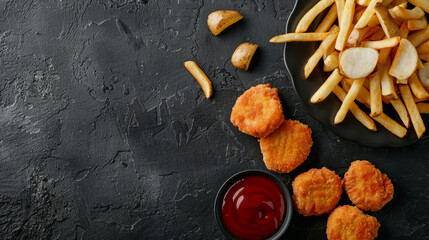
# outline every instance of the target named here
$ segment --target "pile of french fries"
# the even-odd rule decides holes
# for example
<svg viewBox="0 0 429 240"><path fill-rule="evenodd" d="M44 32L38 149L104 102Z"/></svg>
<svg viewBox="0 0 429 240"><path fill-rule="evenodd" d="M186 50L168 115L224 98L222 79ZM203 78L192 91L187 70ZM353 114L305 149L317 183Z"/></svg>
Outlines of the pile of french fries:
<svg viewBox="0 0 429 240"><path fill-rule="evenodd" d="M332 91L343 103L335 116L334 125L342 122L349 110L359 122L372 131L377 131L375 120L395 135L402 138L407 134L407 130L412 124L418 138L422 137L426 129L421 116L429 113L429 91L429 27L425 12L429 14L429 0L321 0L302 17L294 32L273 37L270 42L281 43L295 41L321 41L319 47L309 59L304 68L305 78L308 78L321 59L323 59L323 71L332 73L310 99L311 103L317 103L323 101ZM392 105L401 119L402 123L397 122L383 112L383 103ZM329 8L327 13L314 32L306 32L311 24L318 15ZM369 114L362 110L356 101L361 103L369 109Z"/></svg>

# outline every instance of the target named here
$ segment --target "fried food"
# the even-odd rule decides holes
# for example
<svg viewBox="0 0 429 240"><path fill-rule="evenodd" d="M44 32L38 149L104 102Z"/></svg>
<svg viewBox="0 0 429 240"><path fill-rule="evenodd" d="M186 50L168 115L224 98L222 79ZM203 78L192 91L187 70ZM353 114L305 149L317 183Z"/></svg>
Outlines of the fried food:
<svg viewBox="0 0 429 240"><path fill-rule="evenodd" d="M365 211L378 211L387 203L392 199L394 191L394 187L387 175L382 173L371 163L365 160L359 160L352 162L350 167L344 176L344 181L345 189L349 198L356 206Z"/></svg>
<svg viewBox="0 0 429 240"><path fill-rule="evenodd" d="M284 120L284 117L279 97L277 88L271 88L269 84L261 84L249 89L238 98L232 110L230 121L244 133L260 138L266 137L280 126Z"/></svg>
<svg viewBox="0 0 429 240"><path fill-rule="evenodd" d="M340 199L342 192L342 187L343 183L340 177L328 169L324 167L321 169L311 169L308 171L303 173L296 177L292 184L293 190L293 196L292 196L295 208L301 215L308 216L321 215L332 211L335 207Z"/></svg>
<svg viewBox="0 0 429 240"><path fill-rule="evenodd" d="M344 205L346 206L341 206L335 209L330 215L327 222L327 228L326 232L328 240L371 240L375 239L378 235L378 231L380 224L375 217L369 215L365 215L361 210L354 206Z"/></svg>
<svg viewBox="0 0 429 240"><path fill-rule="evenodd" d="M312 131L308 126L298 121L286 120L278 129L268 136L259 140L264 162L268 169L281 173L289 173L305 161L310 152L310 149L313 143L311 136Z"/></svg>

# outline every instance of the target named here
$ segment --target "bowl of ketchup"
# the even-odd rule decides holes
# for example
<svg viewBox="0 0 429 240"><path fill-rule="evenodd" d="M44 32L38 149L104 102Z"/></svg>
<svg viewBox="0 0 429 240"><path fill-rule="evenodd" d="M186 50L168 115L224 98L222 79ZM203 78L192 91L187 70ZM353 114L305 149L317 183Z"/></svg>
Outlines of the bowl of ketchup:
<svg viewBox="0 0 429 240"><path fill-rule="evenodd" d="M252 240L267 239L271 240L278 239L284 234L292 218L292 200L289 192L282 180L270 172L259 170L247 170L238 173L229 178L221 187L217 194L214 207L216 220L221 229L226 236L231 239L245 239Z"/></svg>

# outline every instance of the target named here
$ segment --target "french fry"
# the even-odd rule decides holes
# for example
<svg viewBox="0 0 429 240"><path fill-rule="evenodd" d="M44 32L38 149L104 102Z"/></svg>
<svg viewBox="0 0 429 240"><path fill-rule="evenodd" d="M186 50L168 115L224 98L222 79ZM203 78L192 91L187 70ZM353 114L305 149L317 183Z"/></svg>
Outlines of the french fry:
<svg viewBox="0 0 429 240"><path fill-rule="evenodd" d="M416 104L418 109L421 114L429 114L429 103L418 103Z"/></svg>
<svg viewBox="0 0 429 240"><path fill-rule="evenodd" d="M392 119L384 113L382 113L377 117L373 119L376 120L378 122L388 130L392 133L400 138L402 138L406 135L407 131L407 129L402 126L398 123Z"/></svg>
<svg viewBox="0 0 429 240"><path fill-rule="evenodd" d="M295 32L297 33L301 33L306 32L309 27L313 21L320 13L331 5L336 1L334 0L320 0L317 4L312 7L302 18L299 22L296 28Z"/></svg>
<svg viewBox="0 0 429 240"><path fill-rule="evenodd" d="M424 55L419 55L419 58L427 62L429 62L429 54L422 54Z"/></svg>
<svg viewBox="0 0 429 240"><path fill-rule="evenodd" d="M316 29L315 32L327 32L331 27L337 18L337 8L335 3L334 3L322 21Z"/></svg>
<svg viewBox="0 0 429 240"><path fill-rule="evenodd" d="M393 0L391 4L389 5L393 6L391 7L403 4L406 4L407 2L407 0Z"/></svg>
<svg viewBox="0 0 429 240"><path fill-rule="evenodd" d="M396 79L396 84L408 84L408 79Z"/></svg>
<svg viewBox="0 0 429 240"><path fill-rule="evenodd" d="M429 5L427 1L428 0L408 0L410 3L416 6L418 6L427 13L429 13Z"/></svg>
<svg viewBox="0 0 429 240"><path fill-rule="evenodd" d="M418 77L416 73L413 73L409 79L409 85L414 95L415 96L420 99L429 99L429 94L423 86Z"/></svg>
<svg viewBox="0 0 429 240"><path fill-rule="evenodd" d="M378 41L362 41L361 43L361 47L367 47L375 49L391 48L399 44L400 40L400 37L392 37L394 38L390 38Z"/></svg>
<svg viewBox="0 0 429 240"><path fill-rule="evenodd" d="M344 119L350 107L351 103L353 103L357 96L365 80L365 78L362 78L358 79L354 79L353 83L342 104L336 115L334 120L334 124L338 124L342 122Z"/></svg>
<svg viewBox="0 0 429 240"><path fill-rule="evenodd" d="M391 100L390 102L398 114L405 127L408 128L410 127L410 121L408 113L406 108L404 104L401 99L396 99L398 100Z"/></svg>
<svg viewBox="0 0 429 240"><path fill-rule="evenodd" d="M373 15L373 16L370 20L367 25L370 27L375 26L380 24L380 22L376 15Z"/></svg>
<svg viewBox="0 0 429 240"><path fill-rule="evenodd" d="M370 36L380 29L378 26L374 26L372 27L367 27L362 29L358 29L354 28L350 34L348 39L347 41L347 45L350 47L357 47L363 39L365 39L369 36Z"/></svg>
<svg viewBox="0 0 429 240"><path fill-rule="evenodd" d="M377 70L379 71L381 79L381 81L382 95L386 98L390 100L391 99L398 99L398 95L396 93L395 88L393 83L393 79L388 73L388 68L390 67L390 63L388 59L386 66L381 64L378 64L377 66Z"/></svg>
<svg viewBox="0 0 429 240"><path fill-rule="evenodd" d="M338 53L339 52L335 51L328 55L324 61L324 65L323 70L326 72L330 72L337 68L339 64L338 55Z"/></svg>
<svg viewBox="0 0 429 240"><path fill-rule="evenodd" d="M369 5L371 1L372 0L356 0L356 3L361 6L369 6Z"/></svg>
<svg viewBox="0 0 429 240"><path fill-rule="evenodd" d="M419 55L429 54L429 40L426 41L418 46L416 49Z"/></svg>
<svg viewBox="0 0 429 240"><path fill-rule="evenodd" d="M371 111L370 116L374 118L375 117L379 116L383 111L382 99L381 90L381 85L379 73L375 73L369 77L370 87L370 97L371 103L370 107Z"/></svg>
<svg viewBox="0 0 429 240"><path fill-rule="evenodd" d="M412 124L414 128L418 138L421 138L426 129L418 109L415 102L414 102L412 94L410 89L408 85L400 85L399 88L406 107L410 116Z"/></svg>
<svg viewBox="0 0 429 240"><path fill-rule="evenodd" d="M340 31L337 38L335 47L338 51L342 51L345 47L348 36L352 22L354 14L355 6L355 1L353 0L346 0L344 7L344 11L343 11L341 23L340 27Z"/></svg>
<svg viewBox="0 0 429 240"><path fill-rule="evenodd" d="M424 69L424 65L420 59L421 58L418 58L418 62L417 69L421 70Z"/></svg>
<svg viewBox="0 0 429 240"><path fill-rule="evenodd" d="M370 108L371 101L370 97L370 93L368 89L364 86L362 86L356 98L357 101L363 104L368 108ZM348 92L350 89L353 82L353 80L351 79L345 78L341 81L341 85L346 92Z"/></svg>
<svg viewBox="0 0 429 240"><path fill-rule="evenodd" d="M340 27L341 25L343 12L344 10L345 0L335 0L335 2L337 9L338 21Z"/></svg>
<svg viewBox="0 0 429 240"><path fill-rule="evenodd" d="M419 69L418 75L419 73L419 78L422 84L425 88L429 90L429 62L426 62L424 65L424 69L420 70Z"/></svg>
<svg viewBox="0 0 429 240"><path fill-rule="evenodd" d="M270 39L270 42L275 43L281 43L299 41L321 41L323 40L331 34L330 32L317 33L311 32L307 32L309 33L289 33L276 36Z"/></svg>
<svg viewBox="0 0 429 240"><path fill-rule="evenodd" d="M409 22L407 21L405 22L401 25L399 29L399 33L401 38L407 38L410 30L409 29L407 23Z"/></svg>
<svg viewBox="0 0 429 240"><path fill-rule="evenodd" d="M385 36L384 30L382 28L380 29L371 36L370 36L369 40L377 41L378 40L382 40Z"/></svg>
<svg viewBox="0 0 429 240"><path fill-rule="evenodd" d="M411 10L409 9L407 9L401 6L396 6L390 9L389 8L389 12L397 17L403 20L406 20L419 19L425 15L424 11L419 7L418 6Z"/></svg>
<svg viewBox="0 0 429 240"><path fill-rule="evenodd" d="M426 28L428 24L427 21L428 20L424 17L422 17L422 18L414 20L408 20L407 22L407 26L410 31L421 30Z"/></svg>
<svg viewBox="0 0 429 240"><path fill-rule="evenodd" d="M328 78L314 94L311 98L311 103L318 103L322 101L332 92L333 88L339 84L339 83L343 78L338 69L335 69L332 73Z"/></svg>
<svg viewBox="0 0 429 240"><path fill-rule="evenodd" d="M429 26L425 27L427 28L418 31L410 35L408 38L412 43L413 45L417 47L418 46L424 42L429 39Z"/></svg>
<svg viewBox="0 0 429 240"><path fill-rule="evenodd" d="M359 108L355 102L351 102L350 106L350 110L351 112L358 121L362 123L365 127L372 131L377 131L377 129L374 121L363 111ZM345 99L347 95L347 94L341 87L337 86L335 86L333 90L333 92L343 103Z"/></svg>
<svg viewBox="0 0 429 240"><path fill-rule="evenodd" d="M383 5L387 7L389 5L394 1L392 0L383 0L382 3Z"/></svg>
<svg viewBox="0 0 429 240"><path fill-rule="evenodd" d="M353 17L353 23L357 23L362 16L366 9L364 6L362 9L358 10L357 6L355 9L354 19Z"/></svg>
<svg viewBox="0 0 429 240"><path fill-rule="evenodd" d="M393 20L387 9L383 4L379 3L378 2L374 8L377 17L387 37L390 38L397 36L399 36L399 29L395 22Z"/></svg>
<svg viewBox="0 0 429 240"><path fill-rule="evenodd" d="M188 62L184 62L184 65L189 72L191 73L201 86L206 97L206 98L210 98L213 92L213 90L211 82L206 75L197 64L193 61L186 61Z"/></svg>
<svg viewBox="0 0 429 240"><path fill-rule="evenodd" d="M375 10L374 9L375 5L379 2L381 2L381 0L371 0L368 5L368 6L365 11L362 15L357 23L356 22L355 28L359 29L362 28L366 27L368 24L368 23L374 15Z"/></svg>
<svg viewBox="0 0 429 240"><path fill-rule="evenodd" d="M417 51L412 43L408 39L402 38L400 42L399 46L396 52L390 68L388 73L392 76L401 79L406 79L410 77L412 73L414 73L417 67L418 60L418 56Z"/></svg>
<svg viewBox="0 0 429 240"><path fill-rule="evenodd" d="M317 64L326 52L328 50L329 46L333 44L333 43L337 37L339 31L338 27L334 26L332 29L331 34L323 40L319 47L315 52L309 59L304 68L305 76L305 78L308 78L312 71L313 71Z"/></svg>
<svg viewBox="0 0 429 240"><path fill-rule="evenodd" d="M383 48L385 49L381 49L379 55L378 63L385 65L386 65L387 61L388 60L391 49L392 48Z"/></svg>

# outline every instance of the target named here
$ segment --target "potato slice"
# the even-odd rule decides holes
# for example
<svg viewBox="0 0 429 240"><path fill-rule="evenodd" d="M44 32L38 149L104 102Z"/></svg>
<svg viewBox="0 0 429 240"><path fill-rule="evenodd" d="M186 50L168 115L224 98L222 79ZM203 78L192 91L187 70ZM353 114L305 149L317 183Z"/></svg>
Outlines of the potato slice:
<svg viewBox="0 0 429 240"><path fill-rule="evenodd" d="M389 13L386 7L381 3L377 3L375 7L374 7L376 15L387 37L390 38L394 37L399 36L399 29L397 25Z"/></svg>
<svg viewBox="0 0 429 240"><path fill-rule="evenodd" d="M339 65L342 72L349 78L356 79L363 78L367 76L373 72L376 66L378 59L379 55L378 51L371 48L366 48L358 47L356 48L350 48L342 52L339 57Z"/></svg>
<svg viewBox="0 0 429 240"><path fill-rule="evenodd" d="M188 62L184 62L184 65L190 73L191 73L201 86L205 94L206 98L210 98L212 96L213 90L211 82L206 75L197 64L193 61L186 61Z"/></svg>
<svg viewBox="0 0 429 240"><path fill-rule="evenodd" d="M403 38L400 42L399 46L397 50L391 66L389 70L390 75L399 79L406 79L410 77L415 71L417 67L418 60L418 56L417 51L413 44L408 40Z"/></svg>
<svg viewBox="0 0 429 240"><path fill-rule="evenodd" d="M232 65L239 69L246 71L247 71L250 64L252 58L258 47L258 45L256 44L246 42L239 45L234 52L231 58L231 61Z"/></svg>
<svg viewBox="0 0 429 240"><path fill-rule="evenodd" d="M373 41L364 41L361 43L361 47L366 47L376 49L391 48L399 44L400 40L400 37L392 37L394 38L383 39L385 40Z"/></svg>
<svg viewBox="0 0 429 240"><path fill-rule="evenodd" d="M220 10L218 11L212 12L212 13L208 15L207 23L210 30L215 36L219 34L228 27L242 19L243 17L239 12L231 10Z"/></svg>
<svg viewBox="0 0 429 240"><path fill-rule="evenodd" d="M295 32L297 33L301 33L306 32L308 28L316 17L324 10L334 3L336 1L334 0L320 0L317 4L312 7L302 18L299 22L296 28Z"/></svg>
<svg viewBox="0 0 429 240"><path fill-rule="evenodd" d="M429 88L429 62L426 62L424 65L424 69L420 70L419 71L419 78L422 84L425 88Z"/></svg>

